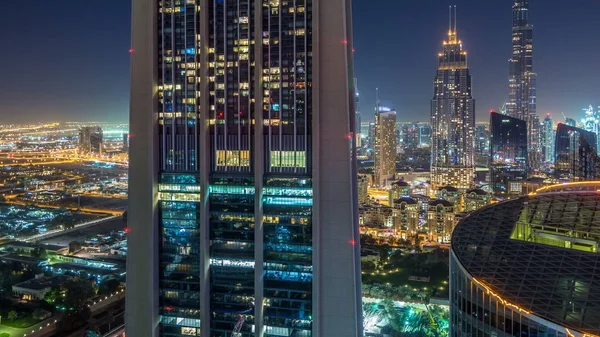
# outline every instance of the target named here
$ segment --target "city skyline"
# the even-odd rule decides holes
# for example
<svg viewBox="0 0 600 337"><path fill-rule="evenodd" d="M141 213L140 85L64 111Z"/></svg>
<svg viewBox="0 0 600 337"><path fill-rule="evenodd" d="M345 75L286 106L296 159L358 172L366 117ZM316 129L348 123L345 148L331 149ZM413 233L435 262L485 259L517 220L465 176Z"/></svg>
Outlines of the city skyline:
<svg viewBox="0 0 600 337"><path fill-rule="evenodd" d="M45 3L32 7L20 2L10 3L0 17L5 33L0 38L1 42L25 50L35 44L36 52L3 55L5 88L0 94L0 111L12 122L48 121L52 119L91 121L102 115L110 122L124 122L127 118L130 35L130 2L112 0L107 3L82 3L66 0L64 9ZM436 46L428 42L443 39L447 5L457 5L461 12L459 28L464 39L469 41L470 65L477 80L473 94L478 99L477 120L486 120L486 111L499 109L508 98L508 73L506 65L510 55L511 3L461 0L427 6L416 3L385 3L390 9L382 11L365 1L354 0L354 16L356 72L360 86L363 121L372 119L375 102L375 86L380 88L383 105L395 108L398 112L398 121L415 121L428 111L431 81L426 75L435 64ZM541 117L549 111L556 117L562 112L578 120L583 116L582 109L589 104L596 106L600 103L594 88L594 70L600 69L594 58L600 51L598 39L593 33L595 8L600 10L600 3L590 0L583 0L567 6L556 0L530 2L535 32L534 55L545 55L536 59L535 71L538 75L538 113ZM34 62L41 54L47 62L43 68ZM13 30L9 28L23 22L27 23L25 30ZM380 53L381 46L390 47L392 52ZM79 26L78 31L68 30L68 26ZM31 75L40 81L30 82ZM44 34L34 34L43 28ZM36 22L45 22L42 28ZM570 67L558 67L564 63Z"/></svg>

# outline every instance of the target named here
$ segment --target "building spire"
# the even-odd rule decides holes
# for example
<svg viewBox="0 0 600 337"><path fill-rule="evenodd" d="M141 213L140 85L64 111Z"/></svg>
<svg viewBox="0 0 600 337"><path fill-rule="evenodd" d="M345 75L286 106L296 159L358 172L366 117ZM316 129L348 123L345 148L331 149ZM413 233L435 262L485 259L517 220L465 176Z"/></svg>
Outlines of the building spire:
<svg viewBox="0 0 600 337"><path fill-rule="evenodd" d="M452 6L449 6L449 29L448 33L449 37L449 43L456 43L457 37L457 9L456 5Z"/></svg>

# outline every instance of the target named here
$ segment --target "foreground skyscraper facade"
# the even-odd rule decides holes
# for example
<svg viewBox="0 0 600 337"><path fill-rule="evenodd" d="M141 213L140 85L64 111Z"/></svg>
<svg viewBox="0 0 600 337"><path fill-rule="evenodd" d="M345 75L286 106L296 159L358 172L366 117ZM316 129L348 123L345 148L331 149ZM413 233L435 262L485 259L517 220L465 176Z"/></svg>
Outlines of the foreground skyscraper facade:
<svg viewBox="0 0 600 337"><path fill-rule="evenodd" d="M515 0L512 9L512 55L509 61L509 100L506 106L506 111L509 116L523 120L527 122L528 130L528 152L529 170L538 170L542 160L541 151L540 128L539 118L536 114L536 75L533 71L533 27L529 22L529 5L528 0Z"/></svg>
<svg viewBox="0 0 600 337"><path fill-rule="evenodd" d="M431 105L432 150L431 171L431 180L434 189L442 186L451 185L458 188L467 189L472 185L475 171L474 158L474 131L475 101L472 97L471 78L470 72L467 62L467 54L462 47L462 42L458 38L456 28L456 7L451 12L450 28L448 32L448 41L443 41L443 50L438 56L439 65L434 82L434 95Z"/></svg>
<svg viewBox="0 0 600 337"><path fill-rule="evenodd" d="M490 140L489 164L490 170L490 187L492 192L500 195L511 194L522 194L522 184L527 178L527 127L525 121L498 113L492 112L490 115L490 131L491 135Z"/></svg>
<svg viewBox="0 0 600 337"><path fill-rule="evenodd" d="M315 1L310 0L282 1L133 0L130 191L128 254L127 335L135 337L169 336L258 337L285 336L362 337L359 251L355 151L355 119L352 62L351 8L349 0Z"/></svg>

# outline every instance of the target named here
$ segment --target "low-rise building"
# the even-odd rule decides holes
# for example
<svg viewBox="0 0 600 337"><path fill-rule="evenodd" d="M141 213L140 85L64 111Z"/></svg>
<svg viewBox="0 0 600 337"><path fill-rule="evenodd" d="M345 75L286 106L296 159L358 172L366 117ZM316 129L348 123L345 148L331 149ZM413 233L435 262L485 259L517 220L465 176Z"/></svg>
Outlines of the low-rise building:
<svg viewBox="0 0 600 337"><path fill-rule="evenodd" d="M62 275L51 277L45 277L42 275L37 275L35 278L16 284L12 286L12 294L15 296L27 301L36 300L43 300L46 294L54 288L67 281L70 277Z"/></svg>
<svg viewBox="0 0 600 337"><path fill-rule="evenodd" d="M431 241L442 243L450 242L451 235L455 225L456 225L455 216L455 210L454 203L443 199L440 199L429 202L427 217L428 234L430 242Z"/></svg>
<svg viewBox="0 0 600 337"><path fill-rule="evenodd" d="M483 207L489 204L491 200L490 194L481 189L477 188L476 189L472 189L466 192L465 197L465 204L464 211L469 212L474 211Z"/></svg>
<svg viewBox="0 0 600 337"><path fill-rule="evenodd" d="M394 207L394 200L399 199L403 197L405 197L409 195L411 190L410 188L410 184L404 181L400 180L393 183L391 185L389 192L389 198L390 206Z"/></svg>
<svg viewBox="0 0 600 337"><path fill-rule="evenodd" d="M407 234L407 238L412 239L416 236L418 231L419 215L419 209L418 202L414 199L410 197L404 197L394 200L393 204L394 204L393 210L394 214L394 228L398 231L406 231L408 235Z"/></svg>

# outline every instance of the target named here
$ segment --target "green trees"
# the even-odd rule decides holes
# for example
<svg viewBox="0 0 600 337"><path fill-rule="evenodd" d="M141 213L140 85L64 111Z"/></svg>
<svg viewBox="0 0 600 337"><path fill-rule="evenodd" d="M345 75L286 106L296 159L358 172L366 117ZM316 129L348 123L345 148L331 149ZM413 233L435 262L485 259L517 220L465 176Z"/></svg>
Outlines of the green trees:
<svg viewBox="0 0 600 337"><path fill-rule="evenodd" d="M77 310L83 307L87 299L95 295L95 291L91 282L87 280L75 279L67 281L64 285L65 291L65 295L63 300L66 307L68 308Z"/></svg>
<svg viewBox="0 0 600 337"><path fill-rule="evenodd" d="M46 259L47 257L47 253L45 249L41 247L35 247L30 253L31 257L39 259Z"/></svg>
<svg viewBox="0 0 600 337"><path fill-rule="evenodd" d="M77 251L81 250L82 246L83 245L79 242L77 241L73 241L69 243L69 253L73 253Z"/></svg>
<svg viewBox="0 0 600 337"><path fill-rule="evenodd" d="M6 317L8 321L14 321L18 319L18 313L14 310L12 310L8 312L7 317Z"/></svg>

